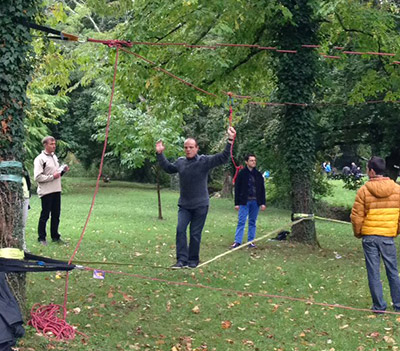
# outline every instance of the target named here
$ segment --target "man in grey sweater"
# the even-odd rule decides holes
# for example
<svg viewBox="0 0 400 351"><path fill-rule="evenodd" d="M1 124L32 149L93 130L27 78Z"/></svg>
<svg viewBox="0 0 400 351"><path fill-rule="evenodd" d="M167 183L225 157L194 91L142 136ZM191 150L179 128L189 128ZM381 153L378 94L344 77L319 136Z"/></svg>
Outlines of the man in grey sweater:
<svg viewBox="0 0 400 351"><path fill-rule="evenodd" d="M191 138L186 139L184 143L184 148L186 157L181 157L172 163L168 161L163 153L165 147L162 141L157 142L156 146L157 158L160 165L167 173L179 173L180 195L178 203L178 220L176 236L176 247L177 263L170 268L177 269L188 267L191 268L196 268L199 262L199 255L202 230L206 220L209 204L209 197L207 185L208 175L210 170L227 162L230 154L230 146L236 134L234 127L228 127L228 142L223 152L213 155L198 155L199 148L195 139ZM190 241L188 247L186 230L190 223Z"/></svg>

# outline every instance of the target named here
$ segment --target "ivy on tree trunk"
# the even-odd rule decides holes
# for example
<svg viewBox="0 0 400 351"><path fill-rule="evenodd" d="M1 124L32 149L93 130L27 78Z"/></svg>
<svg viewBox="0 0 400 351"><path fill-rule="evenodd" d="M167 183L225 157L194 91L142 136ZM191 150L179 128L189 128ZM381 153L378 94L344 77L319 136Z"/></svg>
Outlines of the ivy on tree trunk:
<svg viewBox="0 0 400 351"><path fill-rule="evenodd" d="M276 54L275 69L278 84L277 93L280 102L292 102L309 103L312 99L317 73L317 53L311 49L305 49L300 46L304 44L317 44L318 23L314 17L313 6L314 1L308 0L282 0L279 2L291 12L291 18L283 20L283 23L274 28L276 40L280 45L280 49L297 50L296 54L290 53ZM290 105L282 111L281 120L281 146L289 172L291 188L292 208L293 213L313 213L312 188L312 180L315 161L315 147L314 142L315 120L312 112L306 107ZM304 221L293 227L291 236L293 240L313 245L317 243L314 221Z"/></svg>
<svg viewBox="0 0 400 351"><path fill-rule="evenodd" d="M25 110L28 104L26 91L32 69L31 56L32 56L31 37L29 29L20 22L32 22L38 9L38 0L15 0L13 1L1 1L0 6L0 67L0 180L0 216L1 220L0 231L0 247L22 247L21 207L22 201L22 186L21 179L22 173L24 130L23 122ZM24 311L25 297L25 275L21 274L8 275L10 286L21 306Z"/></svg>

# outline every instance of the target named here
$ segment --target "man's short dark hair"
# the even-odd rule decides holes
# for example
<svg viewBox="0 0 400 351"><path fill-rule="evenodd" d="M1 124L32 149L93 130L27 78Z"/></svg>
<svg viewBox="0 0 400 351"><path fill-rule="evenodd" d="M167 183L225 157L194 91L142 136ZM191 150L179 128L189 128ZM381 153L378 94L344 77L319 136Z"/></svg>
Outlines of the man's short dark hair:
<svg viewBox="0 0 400 351"><path fill-rule="evenodd" d="M256 158L257 157L253 154L247 154L244 158L245 161L248 161L250 157L252 157Z"/></svg>
<svg viewBox="0 0 400 351"><path fill-rule="evenodd" d="M379 157L375 156L374 156L369 160L367 165L370 170L374 170L377 175L383 175L385 171L386 167L386 165L385 160Z"/></svg>

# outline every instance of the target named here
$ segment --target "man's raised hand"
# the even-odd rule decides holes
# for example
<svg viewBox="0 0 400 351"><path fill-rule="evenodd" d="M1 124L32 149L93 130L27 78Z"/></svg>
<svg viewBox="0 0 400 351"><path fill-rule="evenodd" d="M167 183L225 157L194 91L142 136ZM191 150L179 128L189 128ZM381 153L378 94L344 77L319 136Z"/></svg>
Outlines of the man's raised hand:
<svg viewBox="0 0 400 351"><path fill-rule="evenodd" d="M165 147L162 141L163 140L159 140L158 142L157 140L156 147L156 152L160 154L165 150Z"/></svg>

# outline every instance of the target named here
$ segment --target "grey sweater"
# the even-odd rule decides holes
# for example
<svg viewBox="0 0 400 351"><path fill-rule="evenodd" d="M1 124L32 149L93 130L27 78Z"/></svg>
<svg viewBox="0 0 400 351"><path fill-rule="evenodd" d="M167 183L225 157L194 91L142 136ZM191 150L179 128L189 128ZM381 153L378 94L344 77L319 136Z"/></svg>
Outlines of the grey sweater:
<svg viewBox="0 0 400 351"><path fill-rule="evenodd" d="M213 168L221 165L227 162L229 158L231 145L228 142L223 152L213 155L196 155L193 159L188 159L185 157L181 157L172 163L167 160L163 153L157 154L157 158L160 165L166 172L171 174L175 173L179 173L180 195L178 205L188 209L192 209L209 205L209 197L207 185L208 175L209 171Z"/></svg>

